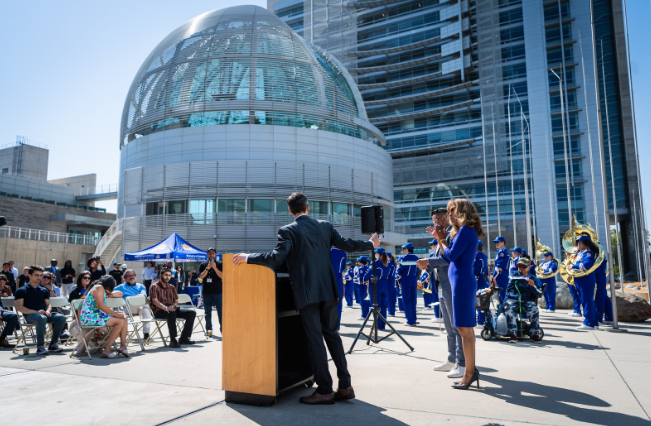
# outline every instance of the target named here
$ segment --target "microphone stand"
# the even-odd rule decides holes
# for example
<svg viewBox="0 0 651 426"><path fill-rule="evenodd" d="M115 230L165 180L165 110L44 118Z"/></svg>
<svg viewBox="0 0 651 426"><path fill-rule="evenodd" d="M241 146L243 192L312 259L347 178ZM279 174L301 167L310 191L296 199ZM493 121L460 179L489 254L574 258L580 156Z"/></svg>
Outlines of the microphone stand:
<svg viewBox="0 0 651 426"><path fill-rule="evenodd" d="M374 254L374 250L371 250L372 268L372 276L371 280L373 284L373 307L369 311L355 339L347 354L351 354L358 340L362 335L367 338L367 345L370 345L371 340L376 344L389 337L395 333L402 341L406 345L413 351L415 350L386 319L380 312L380 309L378 305L377 290L376 261ZM387 326L393 331L381 338L378 338L378 328L377 330L378 317L384 321ZM371 326L371 331L368 335L364 333L364 329L371 316L373 317L373 322Z"/></svg>

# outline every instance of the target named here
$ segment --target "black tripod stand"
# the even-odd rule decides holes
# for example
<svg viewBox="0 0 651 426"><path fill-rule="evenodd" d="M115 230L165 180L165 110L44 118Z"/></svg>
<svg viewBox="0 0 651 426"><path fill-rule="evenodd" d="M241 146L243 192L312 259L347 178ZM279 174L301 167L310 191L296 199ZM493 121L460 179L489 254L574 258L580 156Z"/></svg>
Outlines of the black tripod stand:
<svg viewBox="0 0 651 426"><path fill-rule="evenodd" d="M386 319L381 315L379 305L378 307L377 288L376 266L374 256L374 252L372 249L371 253L373 276L371 280L373 284L373 307L369 311L355 339L348 352L350 355L352 352L354 347L361 335L367 338L367 346L372 341L377 344L378 343L394 334L395 334L409 347L411 351L415 350ZM378 317L382 319L390 328L392 332L381 338L378 338L378 331L377 327ZM371 331L368 335L364 333L364 329L371 316L373 317L373 322L371 326Z"/></svg>

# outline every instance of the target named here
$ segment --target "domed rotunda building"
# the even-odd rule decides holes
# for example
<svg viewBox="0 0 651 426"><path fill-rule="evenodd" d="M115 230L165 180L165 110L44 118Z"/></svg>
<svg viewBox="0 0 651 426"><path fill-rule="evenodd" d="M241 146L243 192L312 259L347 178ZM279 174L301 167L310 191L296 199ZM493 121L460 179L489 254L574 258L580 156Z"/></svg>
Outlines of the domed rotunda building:
<svg viewBox="0 0 651 426"><path fill-rule="evenodd" d="M391 156L380 146L385 144L382 133L368 122L361 96L352 78L339 62L321 49L310 45L268 10L254 6L238 6L205 13L187 22L168 35L145 60L134 79L125 101L120 130L120 171L118 203L118 220L110 233L119 237L114 244L106 238L97 249L107 249L104 260L145 248L176 232L197 247L215 246L219 253L270 250L276 243L277 228L294 220L287 211L286 197L294 191L304 192L310 200L312 216L334 222L342 235L361 239L359 214L361 205L381 204L385 207L387 244L401 243L404 237L393 233L393 193Z"/></svg>

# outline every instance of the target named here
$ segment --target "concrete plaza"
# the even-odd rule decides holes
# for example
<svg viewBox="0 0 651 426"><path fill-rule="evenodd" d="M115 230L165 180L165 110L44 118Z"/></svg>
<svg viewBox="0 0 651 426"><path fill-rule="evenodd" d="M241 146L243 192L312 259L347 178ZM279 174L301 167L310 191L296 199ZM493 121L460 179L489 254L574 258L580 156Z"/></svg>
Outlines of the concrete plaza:
<svg viewBox="0 0 651 426"><path fill-rule="evenodd" d="M418 425L441 424L495 425L528 424L561 425L579 424L620 425L649 425L651 410L651 324L623 324L629 333L581 332L574 329L581 322L562 311L552 314L541 313L541 325L545 331L543 343L520 342L514 345L503 341L477 341L478 366L482 374L480 390L460 391L449 388L452 381L442 373L432 371L432 366L446 359L446 336L431 321L432 311L419 309L420 326L412 328L401 326L402 316L390 319L416 350L412 353L396 337L371 347L359 341L354 352L347 357L357 399L332 406L306 406L298 403L298 397L312 393L311 389L297 389L279 397L274 407L257 407L226 404L221 386L221 343L219 335L207 340L201 333L195 333L196 345L174 350L155 343L142 353L135 345L131 349L131 359L69 358L70 346L61 354L44 356L23 356L7 350L0 351L0 389L3 424L92 425L298 425L345 424ZM344 308L341 333L347 350L361 325L359 308ZM336 379L335 368L331 364L331 373Z"/></svg>

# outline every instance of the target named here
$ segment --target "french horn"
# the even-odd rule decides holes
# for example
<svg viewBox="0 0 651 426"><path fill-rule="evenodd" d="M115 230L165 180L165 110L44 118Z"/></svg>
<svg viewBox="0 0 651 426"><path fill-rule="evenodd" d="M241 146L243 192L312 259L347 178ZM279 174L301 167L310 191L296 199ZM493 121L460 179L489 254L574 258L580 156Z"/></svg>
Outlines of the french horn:
<svg viewBox="0 0 651 426"><path fill-rule="evenodd" d="M536 272L536 276L540 279L545 279L553 277L560 272L560 262L557 258L553 258L553 260L557 265L557 271L548 274L544 274L544 269L542 263L545 263L544 257L544 253L551 253L552 251L550 247L541 244L539 238L536 238L536 246L535 255L536 259L539 259L539 264L535 267Z"/></svg>
<svg viewBox="0 0 651 426"><path fill-rule="evenodd" d="M559 271L564 280L570 285L574 285L574 278L587 276L597 270L604 261L606 252L604 248L600 245L598 236L589 223L583 224L578 224L573 214L571 228L565 233L562 242L566 252L566 258L559 267ZM578 271L571 268L575 263L575 259L573 255L577 253L576 242L576 237L587 233L598 248L598 253L595 253L596 258L593 266L588 271Z"/></svg>

